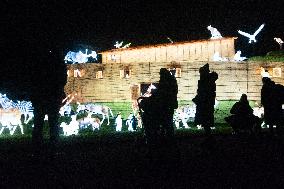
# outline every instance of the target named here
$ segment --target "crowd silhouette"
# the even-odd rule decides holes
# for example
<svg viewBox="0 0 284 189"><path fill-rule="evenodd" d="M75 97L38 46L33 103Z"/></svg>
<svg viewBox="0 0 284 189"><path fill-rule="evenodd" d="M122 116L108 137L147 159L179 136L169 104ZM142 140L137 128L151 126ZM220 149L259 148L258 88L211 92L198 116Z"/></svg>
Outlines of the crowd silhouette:
<svg viewBox="0 0 284 189"><path fill-rule="evenodd" d="M176 78L165 68L160 68L160 81L157 90L152 90L150 97L139 97L138 102L145 132L147 145L157 145L161 141L161 137L170 138L174 135L173 118L174 111L178 106L177 98L178 88ZM205 136L211 136L211 128L214 127L214 108L216 96L216 81L219 75L215 72L210 72L209 65L208 63L199 69L200 77L198 81L198 87L196 96L192 100L196 105L196 112L194 122L195 125L201 126L204 128ZM284 104L284 88L281 84L276 84L268 77L263 77L263 86L261 90L261 103L264 108L264 123L269 126L270 135L274 134L274 128L276 125L276 130L279 135L283 133L283 115L282 104ZM261 129L262 119L253 114L253 110L250 105L246 94L242 94L240 100L233 105L230 111L231 115L225 118L225 120L232 128L234 134L238 134L244 131L253 134L261 134Z"/></svg>

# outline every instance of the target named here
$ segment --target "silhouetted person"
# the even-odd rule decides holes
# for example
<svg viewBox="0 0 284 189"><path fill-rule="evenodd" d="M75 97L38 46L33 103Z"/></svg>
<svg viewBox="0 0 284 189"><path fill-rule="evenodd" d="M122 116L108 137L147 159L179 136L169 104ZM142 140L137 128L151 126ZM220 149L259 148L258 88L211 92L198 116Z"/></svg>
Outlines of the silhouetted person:
<svg viewBox="0 0 284 189"><path fill-rule="evenodd" d="M252 134L254 131L257 132L260 130L261 121L260 118L259 118L253 114L253 109L250 107L249 102L247 99L247 95L243 93L239 101L234 104L229 112L234 115L232 115L225 118L226 122L228 122L234 131L234 132L238 133L241 130L250 130Z"/></svg>
<svg viewBox="0 0 284 189"><path fill-rule="evenodd" d="M139 103L139 107L143 110L142 119L145 130L145 134L147 139L152 143L157 144L158 140L157 138L162 135L164 137L168 138L172 138L174 134L173 119L174 110L178 107L177 97L178 89L177 82L174 76L165 68L160 68L160 80L157 89L151 96L146 98L142 98L142 101Z"/></svg>
<svg viewBox="0 0 284 189"><path fill-rule="evenodd" d="M263 105L264 109L264 120L267 125L269 125L269 128L270 134L274 134L273 128L274 124L278 130L280 130L282 120L282 110L283 96L283 92L284 90L282 85L277 84L269 78L264 76L262 80L263 84L261 91L261 104Z"/></svg>
<svg viewBox="0 0 284 189"><path fill-rule="evenodd" d="M153 94L153 97L157 99L158 103L159 103L157 107L157 113L160 117L159 118L159 122L161 126L163 134L167 137L172 137L174 134L173 118L174 110L179 107L178 106L177 98L178 88L177 82L175 76L171 74L172 73L165 68L161 68L160 71L160 78L156 93Z"/></svg>
<svg viewBox="0 0 284 189"><path fill-rule="evenodd" d="M50 129L50 141L53 145L58 141L59 135L59 127L58 122L59 114L59 110L62 105L62 101L65 96L64 89L67 79L67 73L66 66L62 58L59 54L59 52L49 50L45 50L41 49L41 51L34 55L36 56L31 69L32 74L31 81L32 92L31 93L31 99L34 109L34 126L32 134L32 141L35 146L42 144L43 140L43 132L44 118L47 113L48 117L48 122Z"/></svg>
<svg viewBox="0 0 284 189"><path fill-rule="evenodd" d="M210 72L209 68L209 64L205 64L204 66L199 69L200 77L200 81L199 79L198 84L197 95L192 100L196 105L195 124L198 125L202 125L204 128L206 136L211 134L211 129L214 125L214 109L216 94L216 86L215 82L218 78L218 74L215 72Z"/></svg>

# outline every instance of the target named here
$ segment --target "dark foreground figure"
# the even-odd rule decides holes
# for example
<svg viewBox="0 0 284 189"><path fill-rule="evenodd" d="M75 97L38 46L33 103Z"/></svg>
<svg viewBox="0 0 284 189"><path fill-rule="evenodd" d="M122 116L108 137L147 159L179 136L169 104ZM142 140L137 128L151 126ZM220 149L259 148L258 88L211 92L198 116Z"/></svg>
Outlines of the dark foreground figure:
<svg viewBox="0 0 284 189"><path fill-rule="evenodd" d="M205 132L208 137L211 133L211 129L214 125L214 109L216 94L216 83L215 83L218 78L218 74L215 72L210 72L209 68L209 64L208 63L199 69L200 77L200 81L199 79L198 84L197 95L192 100L196 105L195 124L204 127Z"/></svg>
<svg viewBox="0 0 284 189"><path fill-rule="evenodd" d="M142 109L142 117L143 125L145 130L146 140L149 145L156 145L160 142L159 136L165 139L169 139L173 138L174 133L173 120L174 108L175 110L178 106L177 98L178 88L177 82L174 76L165 68L160 68L160 80L158 85L157 90L153 91L152 95L150 97L140 98L139 104L139 108Z"/></svg>
<svg viewBox="0 0 284 189"><path fill-rule="evenodd" d="M274 131L273 126L276 126L277 133L279 134L283 134L283 115L282 104L284 104L284 88L281 84L277 84L269 78L264 76L262 80L263 84L261 91L261 104L263 105L264 109L264 120L267 125L269 125L270 134L273 135Z"/></svg>
<svg viewBox="0 0 284 189"><path fill-rule="evenodd" d="M247 99L247 95L243 93L239 101L234 104L231 109L230 112L232 115L225 118L225 121L232 127L233 131L233 132L238 133L242 131L250 131L252 135L252 133L259 133L261 128L261 119L254 115L253 113L253 109L250 107L249 102Z"/></svg>
<svg viewBox="0 0 284 189"><path fill-rule="evenodd" d="M51 50L44 50L35 55L37 57L32 66L31 89L31 99L34 109L34 128L32 134L32 141L35 146L39 146L43 141L43 131L44 119L45 115L48 115L48 122L50 129L50 143L56 143L59 137L59 127L58 122L59 114L59 110L62 105L62 101L65 96L64 89L67 79L67 73L66 66L59 52Z"/></svg>

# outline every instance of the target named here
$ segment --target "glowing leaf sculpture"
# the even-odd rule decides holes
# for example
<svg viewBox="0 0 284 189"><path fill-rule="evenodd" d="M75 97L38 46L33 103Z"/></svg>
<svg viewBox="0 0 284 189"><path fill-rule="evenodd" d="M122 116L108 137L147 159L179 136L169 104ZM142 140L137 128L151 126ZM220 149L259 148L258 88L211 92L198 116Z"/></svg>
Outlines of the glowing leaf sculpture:
<svg viewBox="0 0 284 189"><path fill-rule="evenodd" d="M255 38L258 33L263 29L264 25L263 23L254 33L255 34L251 34L253 35L247 33L240 30L238 30L238 33L244 36L249 38L249 43L254 42L256 42L256 38Z"/></svg>

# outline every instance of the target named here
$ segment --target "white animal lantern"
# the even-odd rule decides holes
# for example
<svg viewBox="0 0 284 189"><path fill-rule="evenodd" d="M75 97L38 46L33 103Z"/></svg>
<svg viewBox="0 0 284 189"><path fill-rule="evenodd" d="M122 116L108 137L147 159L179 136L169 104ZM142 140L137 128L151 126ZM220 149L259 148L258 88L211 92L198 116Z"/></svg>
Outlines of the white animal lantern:
<svg viewBox="0 0 284 189"><path fill-rule="evenodd" d="M113 114L111 110L108 106L99 104L97 104L90 103L85 105L87 111L91 112L93 114L98 114L102 116L103 117L101 121L100 122L101 125L103 123L106 118L107 120L107 125L111 124L110 123L109 119L110 115L113 117Z"/></svg>
<svg viewBox="0 0 284 189"><path fill-rule="evenodd" d="M9 131L10 135L13 135L15 132L18 126L20 127L21 134L24 134L23 127L21 120L21 112L16 109L11 109L7 110L0 110L0 123L1 127L0 132L1 135L6 127Z"/></svg>
<svg viewBox="0 0 284 189"><path fill-rule="evenodd" d="M76 52L69 51L66 55L64 59L66 63L67 62L72 62L73 64L76 63L85 63L87 62L89 57L91 57L95 59L97 59L97 53L95 51L91 51L91 53L90 54L86 53L88 52L88 48L87 50L86 48L85 53L82 53L82 51Z"/></svg>
<svg viewBox="0 0 284 189"><path fill-rule="evenodd" d="M215 28L210 25L206 28L211 32L211 39L218 39L222 38L222 37L219 31Z"/></svg>
<svg viewBox="0 0 284 189"><path fill-rule="evenodd" d="M115 120L116 127L116 131L120 132L122 129L122 119L120 114L118 114L116 119Z"/></svg>
<svg viewBox="0 0 284 189"><path fill-rule="evenodd" d="M258 34L263 28L265 24L263 24L253 33L255 34L251 34L253 35L247 33L240 30L238 30L238 33L248 38L249 38L249 43L256 42L256 35L258 35Z"/></svg>
<svg viewBox="0 0 284 189"><path fill-rule="evenodd" d="M134 121L135 118L133 113L130 113L126 121L126 126L128 126L128 131L134 131L133 125Z"/></svg>
<svg viewBox="0 0 284 189"><path fill-rule="evenodd" d="M123 43L123 41L120 42L116 41L115 46L114 44L115 48L121 48L121 47Z"/></svg>
<svg viewBox="0 0 284 189"><path fill-rule="evenodd" d="M62 124L59 126L63 128L63 132L65 136L76 135L78 134L79 128L79 123L76 119L76 115L72 115L71 117L71 121L68 125L64 122L60 123Z"/></svg>
<svg viewBox="0 0 284 189"><path fill-rule="evenodd" d="M222 58L219 53L220 52L215 52L213 56L213 61L228 61L228 59L226 58Z"/></svg>
<svg viewBox="0 0 284 189"><path fill-rule="evenodd" d="M122 46L123 45L123 41L119 42L117 40L114 46L117 48L128 48L131 44L132 43L124 44L126 45Z"/></svg>
<svg viewBox="0 0 284 189"><path fill-rule="evenodd" d="M281 38L276 38L275 36L274 40L279 44L280 48L281 50L282 48L282 44L284 43Z"/></svg>
<svg viewBox="0 0 284 189"><path fill-rule="evenodd" d="M99 119L90 117L92 116L92 112L88 112L87 117L80 119L79 124L79 125L81 128L85 128L90 125L94 131L94 129L99 129L100 125L98 120Z"/></svg>
<svg viewBox="0 0 284 189"><path fill-rule="evenodd" d="M238 61L236 62L241 61L242 61L248 58L244 57L241 57L241 51L237 51L235 55L234 56L234 61Z"/></svg>
<svg viewBox="0 0 284 189"><path fill-rule="evenodd" d="M174 122L176 126L177 130L179 127L179 122L181 121L184 127L185 128L189 128L187 122L192 121L194 121L196 110L196 105L194 104L190 105L188 105L182 106L176 109L174 116Z"/></svg>

